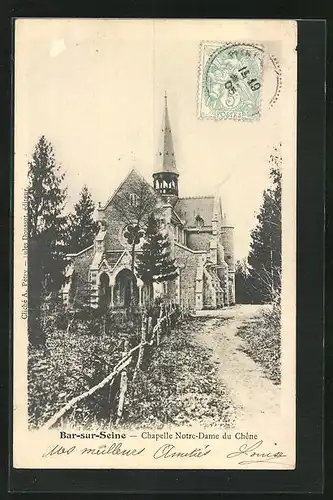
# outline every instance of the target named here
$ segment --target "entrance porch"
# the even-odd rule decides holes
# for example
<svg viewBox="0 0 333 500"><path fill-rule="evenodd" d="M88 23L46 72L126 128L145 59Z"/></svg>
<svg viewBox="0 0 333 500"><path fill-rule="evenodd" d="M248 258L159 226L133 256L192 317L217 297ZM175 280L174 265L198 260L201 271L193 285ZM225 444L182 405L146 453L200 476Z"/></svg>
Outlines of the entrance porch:
<svg viewBox="0 0 333 500"><path fill-rule="evenodd" d="M130 306L131 294L131 289L133 285L134 300L136 304L141 305L146 303L149 297L147 288L142 281L132 274L131 270L127 268L124 268L118 272L113 280L111 280L108 273L102 272L99 278L99 303L101 307L108 307L114 309L126 309Z"/></svg>

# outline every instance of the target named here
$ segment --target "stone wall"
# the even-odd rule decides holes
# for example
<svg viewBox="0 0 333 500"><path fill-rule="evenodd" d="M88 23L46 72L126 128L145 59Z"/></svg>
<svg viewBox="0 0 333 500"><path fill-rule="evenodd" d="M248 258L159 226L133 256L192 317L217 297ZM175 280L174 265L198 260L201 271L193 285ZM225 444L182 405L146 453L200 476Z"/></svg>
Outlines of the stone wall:
<svg viewBox="0 0 333 500"><path fill-rule="evenodd" d="M180 284L180 304L195 310L195 298L196 276L199 254L194 253L187 249L176 244L175 245L175 253L176 263L180 269L180 274L179 278Z"/></svg>
<svg viewBox="0 0 333 500"><path fill-rule="evenodd" d="M234 241L233 234L234 236L234 231L233 227L223 227L221 228L222 238L222 242L224 249L224 259L228 265L230 272L234 272L235 267L234 256Z"/></svg>
<svg viewBox="0 0 333 500"><path fill-rule="evenodd" d="M202 251L209 251L210 245L210 241L212 237L211 231L207 230L207 232L192 232L192 231L187 233L187 246L193 250Z"/></svg>
<svg viewBox="0 0 333 500"><path fill-rule="evenodd" d="M104 218L106 229L106 233L104 242L106 251L119 251L124 250L125 246L121 238L121 234L123 229L127 225L126 222L119 212L114 206L111 205L105 209Z"/></svg>
<svg viewBox="0 0 333 500"><path fill-rule="evenodd" d="M124 213L126 206L130 207L131 195L139 195L143 180L135 170L133 170L118 189L113 198L104 210L99 210L99 218L104 221L106 231L105 242L105 247L106 251L118 251L125 248L129 248L122 235L123 231L130 221L129 213ZM156 209L159 207L160 201L153 189L147 182L146 185L146 189L151 190L152 201L155 195L156 197ZM148 213L146 217L147 220Z"/></svg>
<svg viewBox="0 0 333 500"><path fill-rule="evenodd" d="M94 248L92 247L85 251L84 251L77 256L73 258L73 263L74 269L72 279L72 285L70 291L70 297L72 301L75 296L77 305L83 304L88 306L89 298L89 268L92 261L94 252Z"/></svg>

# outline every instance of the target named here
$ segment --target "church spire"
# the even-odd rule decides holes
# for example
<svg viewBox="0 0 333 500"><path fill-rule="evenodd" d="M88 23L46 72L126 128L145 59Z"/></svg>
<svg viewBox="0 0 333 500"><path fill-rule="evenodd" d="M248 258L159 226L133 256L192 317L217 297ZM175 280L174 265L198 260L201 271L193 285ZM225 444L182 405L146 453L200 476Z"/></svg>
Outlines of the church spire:
<svg viewBox="0 0 333 500"><path fill-rule="evenodd" d="M154 188L162 195L170 195L176 198L178 197L178 174L173 144L173 140L172 135L168 110L167 95L165 91L164 100L164 112L161 131L160 132L160 140L158 148L156 160L153 177L154 181Z"/></svg>
<svg viewBox="0 0 333 500"><path fill-rule="evenodd" d="M160 134L160 139L158 147L157 156L157 160L155 166L155 173L164 172L172 172L178 174L175 157L173 143L172 133L170 123L168 108L167 95L165 91L164 100L164 112Z"/></svg>

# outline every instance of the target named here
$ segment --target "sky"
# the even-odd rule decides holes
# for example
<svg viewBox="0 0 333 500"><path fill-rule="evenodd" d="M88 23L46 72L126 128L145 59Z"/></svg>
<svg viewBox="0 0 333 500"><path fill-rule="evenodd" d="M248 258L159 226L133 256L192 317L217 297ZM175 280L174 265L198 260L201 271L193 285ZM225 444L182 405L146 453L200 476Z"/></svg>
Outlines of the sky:
<svg viewBox="0 0 333 500"><path fill-rule="evenodd" d="M105 202L134 165L150 181L153 170L161 126L164 102L164 92L167 91L169 112L179 176L180 196L213 195L217 189L222 198L223 209L235 228L235 252L237 260L246 256L249 250L250 232L255 225L263 193L269 182L269 157L274 147L281 139L281 105L265 111L260 120L253 122L220 121L197 119L198 66L200 41L235 36L235 27L230 20L222 31L220 23L150 21L80 20L24 20L16 26L15 83L15 170L24 173L38 138L43 134L52 143L56 157L66 175L69 208L77 201L83 184L87 184L95 202ZM253 39L253 27L246 27L238 28L238 39ZM260 40L261 23L254 36Z"/></svg>

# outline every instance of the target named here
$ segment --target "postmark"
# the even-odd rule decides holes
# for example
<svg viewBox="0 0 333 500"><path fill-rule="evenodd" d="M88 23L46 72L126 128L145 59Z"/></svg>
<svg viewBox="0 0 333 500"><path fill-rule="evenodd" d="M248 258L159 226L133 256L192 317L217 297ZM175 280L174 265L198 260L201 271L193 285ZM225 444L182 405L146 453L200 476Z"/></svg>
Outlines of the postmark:
<svg viewBox="0 0 333 500"><path fill-rule="evenodd" d="M254 121L259 119L263 109L270 109L278 99L281 90L282 82L281 69L277 58L269 53L266 47L262 44L239 42L202 42L200 46L200 60L198 76L198 85L197 114L198 118L206 118L218 120L230 119L235 120Z"/></svg>

